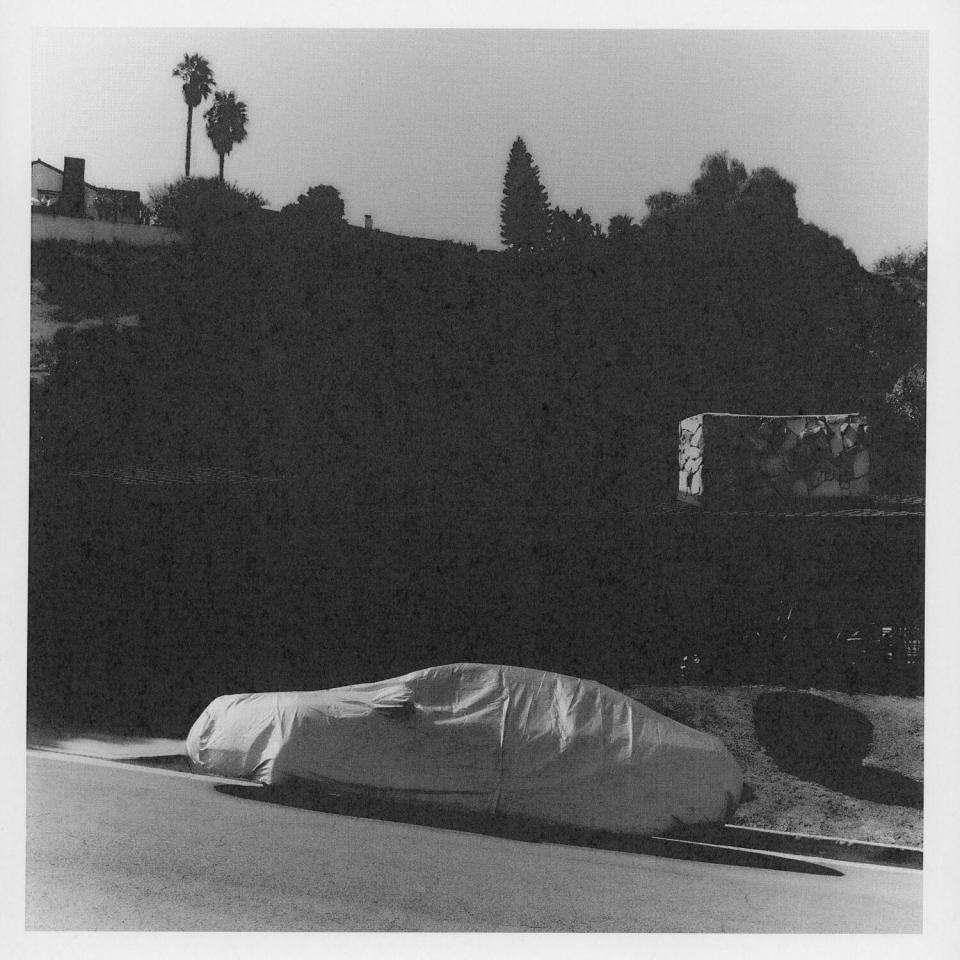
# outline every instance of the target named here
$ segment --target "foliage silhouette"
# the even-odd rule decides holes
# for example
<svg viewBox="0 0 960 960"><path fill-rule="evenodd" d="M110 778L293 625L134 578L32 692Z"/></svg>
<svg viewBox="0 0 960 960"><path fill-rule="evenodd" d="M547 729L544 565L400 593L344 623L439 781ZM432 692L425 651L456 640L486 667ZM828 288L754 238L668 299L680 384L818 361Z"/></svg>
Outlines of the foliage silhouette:
<svg viewBox="0 0 960 960"><path fill-rule="evenodd" d="M673 209L681 203L684 198L680 195L671 191L663 191L649 195L644 202L648 209L648 216L655 216L666 213Z"/></svg>
<svg viewBox="0 0 960 960"><path fill-rule="evenodd" d="M547 244L550 227L550 210L547 190L541 185L539 170L533 161L522 138L517 137L511 148L504 178L503 197L501 203L501 241L512 250L534 250L543 248Z"/></svg>
<svg viewBox="0 0 960 960"><path fill-rule="evenodd" d="M843 622L870 614L905 623L923 610L922 526L909 520L836 526L715 520L707 539L701 522L667 512L676 484L676 423L696 411L861 411L877 423L893 384L912 365L918 337L893 336L904 304L892 281L866 273L839 240L790 215L789 190L765 173L753 186L772 186L773 203L755 202L744 180L721 206L682 197L632 228L630 243L557 244L528 257L344 227L324 238L296 216L261 213L262 198L214 181L182 181L158 193L158 215L189 233L191 243L149 249L33 243L33 274L67 302L79 290L92 313L137 312L138 329L86 334L64 348L32 407L30 690L75 710L103 710L103 686L121 682L139 711L174 712L184 721L224 688L325 687L395 674L450 659L519 663L613 682L673 678L694 643L720 676L745 677L776 626L766 623L789 584L807 592L825 636L835 636L835 615L824 601L836 582L856 581ZM224 470L250 481L130 482L104 478L144 464L169 471Z"/></svg>
<svg viewBox="0 0 960 960"><path fill-rule="evenodd" d="M345 204L337 188L327 185L317 185L309 188L306 193L299 195L296 203L284 206L280 212L294 230L317 230L328 233L338 232L344 225Z"/></svg>
<svg viewBox="0 0 960 960"><path fill-rule="evenodd" d="M908 248L882 256L875 262L874 267L876 271L889 273L898 278L907 278L925 283L927 279L927 268L928 246L926 242L916 248Z"/></svg>
<svg viewBox="0 0 960 960"><path fill-rule="evenodd" d="M247 223L266 203L258 193L225 183L213 178L182 178L174 183L151 189L149 196L154 220L160 225L184 231L194 238L204 238L215 242L231 226Z"/></svg>
<svg viewBox="0 0 960 960"><path fill-rule="evenodd" d="M224 92L218 91L214 96L214 102L204 115L206 122L206 132L219 159L219 181L223 184L225 156L230 154L234 145L241 143L247 138L246 125L248 121L247 107L245 103L236 99L235 91Z"/></svg>
<svg viewBox="0 0 960 960"><path fill-rule="evenodd" d="M904 375L900 377L886 396L886 400L896 413L905 420L921 434L925 433L926 411L926 375L925 368L919 364L914 364Z"/></svg>
<svg viewBox="0 0 960 960"><path fill-rule="evenodd" d="M633 219L632 215L620 214L612 217L608 225L608 236L611 241L619 243L625 242L631 240L636 234L639 227L633 223Z"/></svg>
<svg viewBox="0 0 960 960"><path fill-rule="evenodd" d="M183 79L182 92L187 108L187 123L184 177L190 178L192 122L192 112L202 101L208 97L216 83L208 61L197 53L191 54L185 53L182 61L173 69L172 76Z"/></svg>
<svg viewBox="0 0 960 960"><path fill-rule="evenodd" d="M695 199L712 203L723 203L734 198L740 186L747 178L747 172L742 162L729 157L725 150L707 155L701 163L699 177L694 180L691 186L691 193Z"/></svg>
<svg viewBox="0 0 960 960"><path fill-rule="evenodd" d="M573 215L556 206L551 213L548 237L551 244L580 243L603 238L601 224L594 224L589 214L584 212L582 208L578 208Z"/></svg>
<svg viewBox="0 0 960 960"><path fill-rule="evenodd" d="M876 305L866 335L871 355L875 357L886 391L878 424L897 455L888 468L898 484L922 487L925 466L926 408L926 309L927 243L917 248L908 248L879 258L874 266L879 282L888 285L891 295Z"/></svg>
<svg viewBox="0 0 960 960"><path fill-rule="evenodd" d="M747 215L753 224L776 221L792 224L798 220L798 212L795 199L796 188L794 184L784 178L772 167L763 167L752 171L746 179L739 181L736 193L736 201L738 209Z"/></svg>

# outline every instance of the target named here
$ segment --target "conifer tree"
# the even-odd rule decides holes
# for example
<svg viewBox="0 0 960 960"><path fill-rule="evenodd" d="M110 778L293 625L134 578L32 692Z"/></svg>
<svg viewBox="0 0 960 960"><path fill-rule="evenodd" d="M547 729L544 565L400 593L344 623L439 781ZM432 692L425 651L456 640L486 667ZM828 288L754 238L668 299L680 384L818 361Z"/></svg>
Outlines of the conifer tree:
<svg viewBox="0 0 960 960"><path fill-rule="evenodd" d="M540 180L539 169L533 162L522 138L517 137L511 148L504 179L503 198L501 202L501 241L513 250L530 250L543 248L547 243L550 225L550 211L548 195Z"/></svg>

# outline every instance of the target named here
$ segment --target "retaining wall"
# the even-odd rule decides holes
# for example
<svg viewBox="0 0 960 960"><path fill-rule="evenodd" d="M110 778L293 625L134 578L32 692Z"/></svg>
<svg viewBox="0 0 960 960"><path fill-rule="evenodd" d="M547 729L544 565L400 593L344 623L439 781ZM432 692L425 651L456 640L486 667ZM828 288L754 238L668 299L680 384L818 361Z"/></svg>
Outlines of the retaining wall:
<svg viewBox="0 0 960 960"><path fill-rule="evenodd" d="M121 242L134 245L155 245L182 241L181 235L171 228L128 223L117 223L88 219L58 216L51 214L33 214L31 218L31 240L62 239L83 243L108 242Z"/></svg>
<svg viewBox="0 0 960 960"><path fill-rule="evenodd" d="M794 416L761 416L703 413L688 418L680 422L680 458L679 492L681 499L700 504L736 502L764 503L863 497L869 494L870 457L867 445L868 427L865 419L857 414Z"/></svg>

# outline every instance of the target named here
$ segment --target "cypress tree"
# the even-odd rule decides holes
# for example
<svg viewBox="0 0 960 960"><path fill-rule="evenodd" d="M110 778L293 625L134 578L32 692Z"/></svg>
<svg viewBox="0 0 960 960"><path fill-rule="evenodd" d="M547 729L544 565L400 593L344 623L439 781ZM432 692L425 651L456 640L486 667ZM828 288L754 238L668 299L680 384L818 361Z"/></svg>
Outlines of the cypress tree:
<svg viewBox="0 0 960 960"><path fill-rule="evenodd" d="M546 189L542 186L538 167L534 164L522 138L517 137L511 148L504 178L503 198L501 202L501 241L511 249L538 249L546 246L550 225L550 208Z"/></svg>

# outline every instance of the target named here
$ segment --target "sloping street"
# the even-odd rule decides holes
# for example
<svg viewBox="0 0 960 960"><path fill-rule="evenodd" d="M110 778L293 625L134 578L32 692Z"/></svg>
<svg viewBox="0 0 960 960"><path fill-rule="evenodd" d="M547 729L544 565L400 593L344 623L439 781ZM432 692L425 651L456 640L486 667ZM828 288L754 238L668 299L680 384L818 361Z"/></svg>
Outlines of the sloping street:
<svg viewBox="0 0 960 960"><path fill-rule="evenodd" d="M920 931L922 872L903 868L730 852L729 863L535 843L417 825L342 816L258 801L216 790L217 780L171 771L30 750L27 762L27 859L26 924L28 930L321 931L868 932L916 932Z"/></svg>

